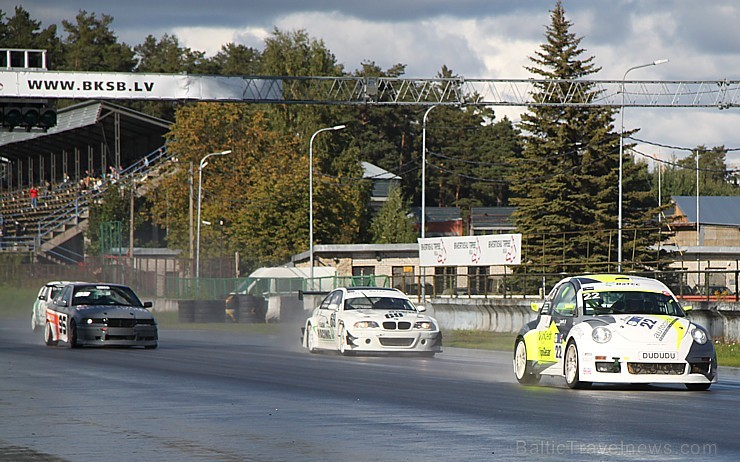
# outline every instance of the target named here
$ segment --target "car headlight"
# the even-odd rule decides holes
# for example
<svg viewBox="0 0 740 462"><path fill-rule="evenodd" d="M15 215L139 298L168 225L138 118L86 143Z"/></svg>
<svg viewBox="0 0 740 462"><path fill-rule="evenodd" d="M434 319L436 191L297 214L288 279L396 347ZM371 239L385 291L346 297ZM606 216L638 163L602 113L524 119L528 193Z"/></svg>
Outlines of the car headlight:
<svg viewBox="0 0 740 462"><path fill-rule="evenodd" d="M607 328L603 326L599 326L594 328L592 332L592 338L595 342L600 343L606 343L610 341L612 337L611 331Z"/></svg>
<svg viewBox="0 0 740 462"><path fill-rule="evenodd" d="M695 327L693 327L691 331L692 336L694 341L699 344L702 345L706 343L708 339L706 332L702 329Z"/></svg>
<svg viewBox="0 0 740 462"><path fill-rule="evenodd" d="M373 321L369 321L365 320L367 321L358 321L354 323L354 327L363 329L368 328L378 328L379 326L377 322Z"/></svg>
<svg viewBox="0 0 740 462"><path fill-rule="evenodd" d="M415 322L414 327L415 329L426 330L434 330L435 326L434 325L431 321L419 321Z"/></svg>

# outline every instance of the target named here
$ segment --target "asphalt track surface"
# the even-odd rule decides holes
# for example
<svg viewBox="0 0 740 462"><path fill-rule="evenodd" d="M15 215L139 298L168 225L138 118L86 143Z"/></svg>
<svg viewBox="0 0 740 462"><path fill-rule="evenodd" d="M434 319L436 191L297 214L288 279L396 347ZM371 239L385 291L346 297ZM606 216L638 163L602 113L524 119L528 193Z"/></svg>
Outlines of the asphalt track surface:
<svg viewBox="0 0 740 462"><path fill-rule="evenodd" d="M44 347L40 333L32 333L26 321L1 321L0 327L0 461L314 461L343 460L368 461L619 460L740 460L739 415L740 407L740 374L734 369L721 369L720 382L705 392L689 392L681 386L596 386L590 390L569 390L561 379L544 378L539 386L521 387L513 378L510 353L448 348L435 358L364 356L344 357L332 353L311 355L300 348L298 326L284 326L282 335L246 335L210 331L161 329L159 349L70 349Z"/></svg>

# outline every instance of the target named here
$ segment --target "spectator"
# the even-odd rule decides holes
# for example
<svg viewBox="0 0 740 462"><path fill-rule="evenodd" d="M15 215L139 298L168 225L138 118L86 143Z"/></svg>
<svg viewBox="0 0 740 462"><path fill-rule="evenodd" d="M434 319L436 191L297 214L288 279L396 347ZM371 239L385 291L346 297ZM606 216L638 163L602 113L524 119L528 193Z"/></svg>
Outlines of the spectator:
<svg viewBox="0 0 740 462"><path fill-rule="evenodd" d="M38 204L38 190L33 184L29 190L29 194L31 199L31 206L32 208L36 208Z"/></svg>

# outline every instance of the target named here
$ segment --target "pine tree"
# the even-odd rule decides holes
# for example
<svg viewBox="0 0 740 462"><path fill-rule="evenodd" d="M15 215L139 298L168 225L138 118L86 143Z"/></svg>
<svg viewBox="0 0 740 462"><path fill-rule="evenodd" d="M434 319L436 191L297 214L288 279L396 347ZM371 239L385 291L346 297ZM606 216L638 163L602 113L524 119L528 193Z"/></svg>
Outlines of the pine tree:
<svg viewBox="0 0 740 462"><path fill-rule="evenodd" d="M373 238L373 243L385 244L396 243L409 243L416 242L418 234L414 228L414 224L409 217L410 209L403 199L400 187L391 187L389 193L388 200L381 208L376 216L372 219L370 227Z"/></svg>
<svg viewBox="0 0 740 462"><path fill-rule="evenodd" d="M520 232L529 237L523 244L525 259L534 261L546 272L565 271L569 272L588 271L594 264L617 261L619 133L615 133L613 122L616 109L604 107L544 105L533 107L521 117L525 141L522 155L515 159L516 167L511 188L515 196L511 202L517 209L513 218ZM581 39L571 32L572 23L566 19L563 5L559 0L551 14L551 23L546 29L546 41L530 60L536 65L526 69L542 78L554 80L567 91L569 78L581 80L601 70L593 63L594 57L582 58ZM646 228L657 215L656 203L645 180L646 166L635 164L627 153L624 157L623 228L631 233L637 227ZM629 256L634 252L636 261L645 258L647 246L655 242L643 233L624 240L634 247L623 253ZM536 85L535 100L543 104L558 103L558 92L549 92L546 87L553 82L541 82ZM596 86L586 86L576 103L587 103L600 96Z"/></svg>

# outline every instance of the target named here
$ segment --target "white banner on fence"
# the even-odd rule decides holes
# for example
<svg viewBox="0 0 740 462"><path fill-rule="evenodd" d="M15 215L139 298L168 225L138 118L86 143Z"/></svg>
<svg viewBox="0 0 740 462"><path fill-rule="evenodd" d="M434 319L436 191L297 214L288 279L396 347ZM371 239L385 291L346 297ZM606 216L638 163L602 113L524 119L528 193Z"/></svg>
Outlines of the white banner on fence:
<svg viewBox="0 0 740 462"><path fill-rule="evenodd" d="M497 235L466 236L460 237L442 237L418 239L419 245L419 259L421 267L451 266L482 266L505 265L519 265L521 261L521 234L501 234Z"/></svg>
<svg viewBox="0 0 740 462"><path fill-rule="evenodd" d="M0 71L0 97L63 98L94 99L153 99L178 100L242 101L246 100L261 101L273 101L282 100L282 80L275 78L252 78L179 74L175 75L159 74L99 72L37 71Z"/></svg>

